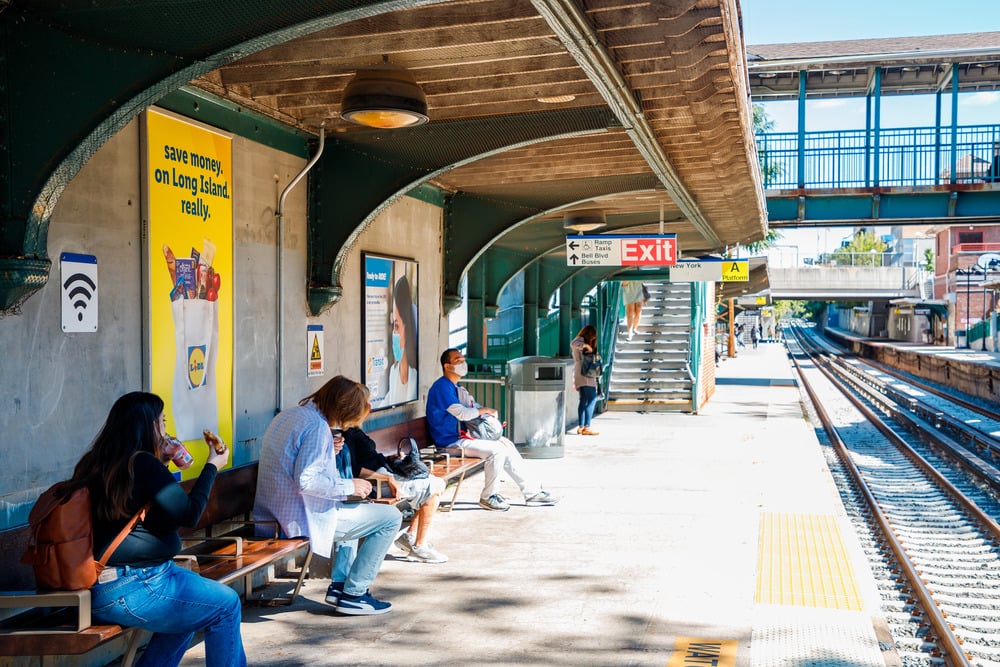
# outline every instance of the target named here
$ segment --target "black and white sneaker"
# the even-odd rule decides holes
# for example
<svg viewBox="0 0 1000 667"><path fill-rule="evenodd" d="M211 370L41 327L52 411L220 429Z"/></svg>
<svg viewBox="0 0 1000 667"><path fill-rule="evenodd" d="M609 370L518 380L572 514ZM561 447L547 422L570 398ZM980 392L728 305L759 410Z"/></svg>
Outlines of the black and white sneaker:
<svg viewBox="0 0 1000 667"><path fill-rule="evenodd" d="M367 593L358 596L342 593L336 608L337 612L346 615L377 615L387 613L392 609L391 603L378 600L366 592Z"/></svg>
<svg viewBox="0 0 1000 667"><path fill-rule="evenodd" d="M338 603L343 592L344 582L332 582L329 586L324 600L329 604L336 606Z"/></svg>

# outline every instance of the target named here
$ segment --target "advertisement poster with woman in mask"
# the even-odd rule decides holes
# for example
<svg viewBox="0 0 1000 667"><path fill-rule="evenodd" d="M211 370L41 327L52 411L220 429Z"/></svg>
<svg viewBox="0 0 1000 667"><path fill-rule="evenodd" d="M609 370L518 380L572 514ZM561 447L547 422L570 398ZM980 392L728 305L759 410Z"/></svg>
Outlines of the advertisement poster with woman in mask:
<svg viewBox="0 0 1000 667"><path fill-rule="evenodd" d="M362 260L364 275L364 297L363 318L364 340L362 377L371 394L372 409L376 410L416 400L419 394L418 369L418 278L417 263L413 260L381 256L364 253Z"/></svg>

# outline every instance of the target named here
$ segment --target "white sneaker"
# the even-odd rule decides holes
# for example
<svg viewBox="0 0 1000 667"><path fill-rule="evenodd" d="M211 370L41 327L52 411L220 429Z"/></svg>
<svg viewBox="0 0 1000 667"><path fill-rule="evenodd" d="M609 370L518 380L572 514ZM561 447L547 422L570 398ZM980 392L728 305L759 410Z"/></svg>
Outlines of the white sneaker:
<svg viewBox="0 0 1000 667"><path fill-rule="evenodd" d="M426 544L418 546L413 544L408 560L427 563L444 563L448 561L448 557L435 550L432 546Z"/></svg>
<svg viewBox="0 0 1000 667"><path fill-rule="evenodd" d="M398 536L394 542L395 546L403 551L408 555L413 553L414 548L412 539L409 533L404 531Z"/></svg>
<svg viewBox="0 0 1000 667"><path fill-rule="evenodd" d="M495 511L508 511L510 506L504 497L498 494L494 494L487 498L480 498L479 505L485 509Z"/></svg>
<svg viewBox="0 0 1000 667"><path fill-rule="evenodd" d="M543 490L525 498L525 504L528 506L549 506L557 504L560 499L547 491Z"/></svg>

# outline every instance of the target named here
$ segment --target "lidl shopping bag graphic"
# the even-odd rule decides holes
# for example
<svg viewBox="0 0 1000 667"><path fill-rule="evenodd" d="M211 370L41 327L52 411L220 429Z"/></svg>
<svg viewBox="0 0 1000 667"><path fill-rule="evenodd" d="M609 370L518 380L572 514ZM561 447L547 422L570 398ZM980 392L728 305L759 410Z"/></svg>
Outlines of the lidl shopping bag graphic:
<svg viewBox="0 0 1000 667"><path fill-rule="evenodd" d="M171 302L174 322L176 353L173 382L173 411L175 434L182 441L200 439L204 429L218 430L217 388L216 373L216 351L218 347L218 302L205 299L178 299Z"/></svg>

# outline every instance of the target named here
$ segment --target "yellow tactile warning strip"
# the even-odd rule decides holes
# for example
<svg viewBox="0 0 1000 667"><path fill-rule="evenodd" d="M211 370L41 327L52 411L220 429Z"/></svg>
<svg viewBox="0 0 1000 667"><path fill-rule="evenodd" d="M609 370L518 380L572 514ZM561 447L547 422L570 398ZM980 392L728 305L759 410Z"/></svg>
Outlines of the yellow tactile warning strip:
<svg viewBox="0 0 1000 667"><path fill-rule="evenodd" d="M761 603L862 611L863 607L853 572L839 528L833 515L773 513L764 513L761 522L756 602Z"/></svg>
<svg viewBox="0 0 1000 667"><path fill-rule="evenodd" d="M674 642L674 651L666 667L735 667L736 662L738 641L734 640L726 640L679 637Z"/></svg>

